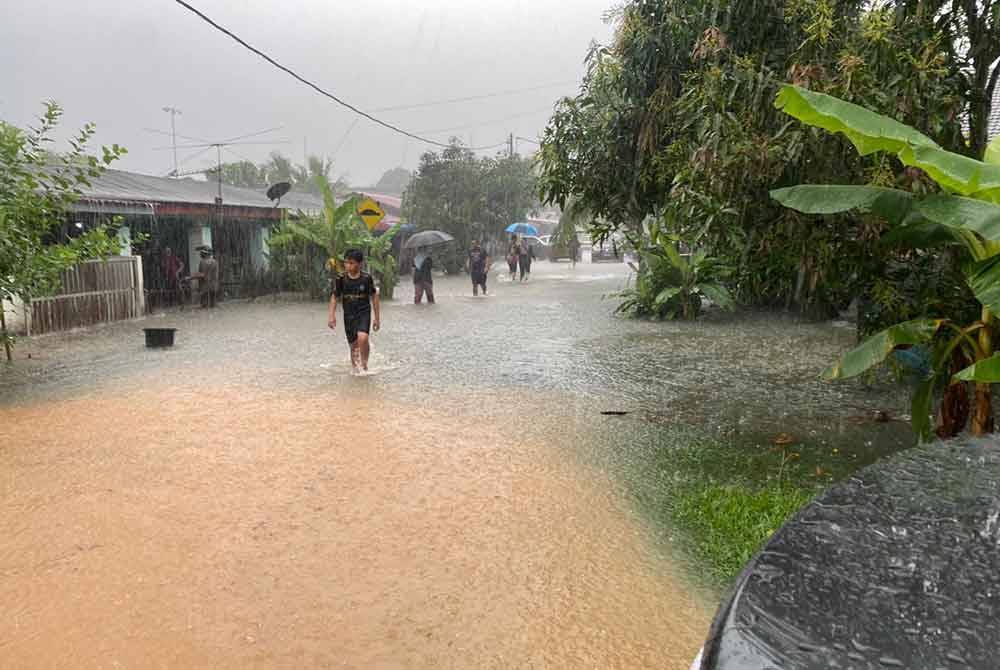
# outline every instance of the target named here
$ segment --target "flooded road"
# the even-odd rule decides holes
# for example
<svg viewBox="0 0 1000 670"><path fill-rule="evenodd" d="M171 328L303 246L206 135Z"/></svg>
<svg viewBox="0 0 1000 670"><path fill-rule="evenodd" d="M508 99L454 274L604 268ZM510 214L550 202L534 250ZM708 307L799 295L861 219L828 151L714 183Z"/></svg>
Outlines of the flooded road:
<svg viewBox="0 0 1000 670"><path fill-rule="evenodd" d="M664 445L677 427L720 432L817 431L833 442L905 442L906 426L858 427L848 417L877 408L901 411L897 395L817 382L817 371L852 342L852 332L762 315L723 323L655 324L614 319L614 301L601 299L626 281L621 266L539 265L529 285L493 284L490 298L473 299L464 280L438 280L438 305L417 307L398 301L384 307L383 332L374 337L373 376L351 378L343 333L327 331L324 304L264 301L225 305L215 313L188 312L22 343L19 363L0 377L0 594L8 613L0 622L0 660L4 667L687 668L704 638L717 595L696 585L665 530L650 523L634 504L646 452ZM162 352L143 349L141 327L178 326L178 346ZM603 409L634 412L627 421L600 416Z"/></svg>

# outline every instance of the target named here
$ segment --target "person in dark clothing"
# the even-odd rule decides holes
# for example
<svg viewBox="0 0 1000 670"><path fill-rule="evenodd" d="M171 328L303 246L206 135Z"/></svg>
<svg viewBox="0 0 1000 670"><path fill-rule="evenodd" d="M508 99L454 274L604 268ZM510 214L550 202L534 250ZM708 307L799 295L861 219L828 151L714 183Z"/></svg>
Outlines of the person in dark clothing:
<svg viewBox="0 0 1000 670"><path fill-rule="evenodd" d="M183 275L184 265L183 261L174 253L171 247L166 247L161 260L161 267L164 280L164 296L166 304L172 305L179 301L181 276Z"/></svg>
<svg viewBox="0 0 1000 670"><path fill-rule="evenodd" d="M433 260L429 252L425 247L417 250L413 263L413 282L415 291L414 300L414 304L420 304L426 292L428 304L435 304L435 298L433 288Z"/></svg>
<svg viewBox="0 0 1000 670"><path fill-rule="evenodd" d="M378 332L380 328L380 304L379 297L374 281L370 275L361 271L363 260L363 253L359 250L352 250L347 252L345 259L345 273L336 278L329 306L328 327L335 330L337 323L336 309L338 298L343 304L344 326L351 353L352 364L355 372L367 371L370 353L369 335L371 330Z"/></svg>
<svg viewBox="0 0 1000 670"><path fill-rule="evenodd" d="M530 243L526 240L522 239L520 242L519 256L520 278L522 282L527 280L530 276L531 264L534 259L534 250Z"/></svg>
<svg viewBox="0 0 1000 670"><path fill-rule="evenodd" d="M468 265L473 285L473 295L477 297L479 288L482 287L483 295L487 295L487 281L490 264L490 258L487 252L483 249L478 241L473 241L468 257Z"/></svg>

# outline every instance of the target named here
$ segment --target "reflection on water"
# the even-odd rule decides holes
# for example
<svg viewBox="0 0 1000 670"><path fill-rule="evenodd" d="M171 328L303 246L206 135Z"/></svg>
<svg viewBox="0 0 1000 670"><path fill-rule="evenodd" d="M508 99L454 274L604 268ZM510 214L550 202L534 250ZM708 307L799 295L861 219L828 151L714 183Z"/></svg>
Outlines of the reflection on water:
<svg viewBox="0 0 1000 670"><path fill-rule="evenodd" d="M140 322L22 343L18 365L0 376L0 594L10 613L0 624L0 655L9 666L350 667L687 667L704 634L713 602L684 579L676 561L630 503L646 453L676 425L733 432L820 431L831 441L892 444L909 440L905 426L886 428L877 436L848 417L876 408L900 410L893 395L817 382L815 372L852 342L850 333L763 315L732 323L654 324L614 319L613 302L600 299L625 281L622 269L540 265L530 284L498 285L489 299L471 300L465 281L438 281L436 306L387 305L382 332L374 337L373 375L352 379L343 335L328 332L323 304L264 301L150 319L180 328L174 350L144 350ZM600 410L636 411L622 420L600 416Z"/></svg>

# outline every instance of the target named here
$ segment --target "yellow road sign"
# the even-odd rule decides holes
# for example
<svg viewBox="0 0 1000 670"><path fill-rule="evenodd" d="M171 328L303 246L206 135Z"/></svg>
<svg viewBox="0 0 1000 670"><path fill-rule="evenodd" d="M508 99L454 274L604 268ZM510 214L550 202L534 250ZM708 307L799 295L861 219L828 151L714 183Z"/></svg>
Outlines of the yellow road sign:
<svg viewBox="0 0 1000 670"><path fill-rule="evenodd" d="M370 230L373 230L376 225L385 217L385 213L379 204L370 198L366 198L358 204L357 212Z"/></svg>

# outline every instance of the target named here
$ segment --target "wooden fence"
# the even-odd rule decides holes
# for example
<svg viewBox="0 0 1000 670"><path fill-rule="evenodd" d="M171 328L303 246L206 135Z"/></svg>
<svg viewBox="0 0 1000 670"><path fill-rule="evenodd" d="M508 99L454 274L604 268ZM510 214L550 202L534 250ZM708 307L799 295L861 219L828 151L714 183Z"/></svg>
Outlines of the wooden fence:
<svg viewBox="0 0 1000 670"><path fill-rule="evenodd" d="M130 256L83 262L62 272L61 291L54 296L32 299L27 326L28 335L36 335L119 320L140 317L145 311L141 256Z"/></svg>

